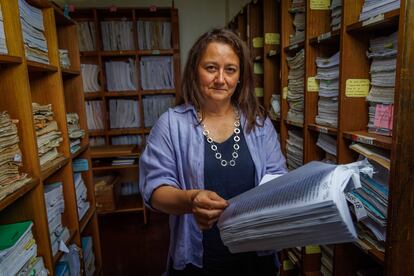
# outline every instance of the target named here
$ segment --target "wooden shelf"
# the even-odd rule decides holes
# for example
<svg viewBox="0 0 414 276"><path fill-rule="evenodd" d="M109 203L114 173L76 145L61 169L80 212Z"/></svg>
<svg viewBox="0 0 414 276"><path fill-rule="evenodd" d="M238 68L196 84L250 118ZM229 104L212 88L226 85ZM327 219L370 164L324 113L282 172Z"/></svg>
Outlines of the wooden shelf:
<svg viewBox="0 0 414 276"><path fill-rule="evenodd" d="M299 51L304 48L305 44L304 40L303 42L296 43L288 46L284 48L284 52L287 54L293 54Z"/></svg>
<svg viewBox="0 0 414 276"><path fill-rule="evenodd" d="M50 162L47 162L42 168L41 180L43 181L51 176L67 164L68 164L69 160L69 158L63 157L64 156L61 157L56 159Z"/></svg>
<svg viewBox="0 0 414 276"><path fill-rule="evenodd" d="M80 56L89 56L94 57L92 56L97 56L99 55L99 51L81 51L80 54Z"/></svg>
<svg viewBox="0 0 414 276"><path fill-rule="evenodd" d="M7 196L2 200L0 202L0 211L4 210L6 208L12 204L21 197L32 190L34 188L40 183L38 178L32 178L30 181L20 188Z"/></svg>
<svg viewBox="0 0 414 276"><path fill-rule="evenodd" d="M91 158L102 158L121 157L133 156L138 157L140 155L138 146L134 145L106 145L108 146L103 146L91 147Z"/></svg>
<svg viewBox="0 0 414 276"><path fill-rule="evenodd" d="M343 137L352 141L361 143L371 145L385 149L390 150L391 148L392 141L392 137L389 137L376 134L370 133L367 131L349 131L343 133Z"/></svg>
<svg viewBox="0 0 414 276"><path fill-rule="evenodd" d="M174 54L174 50L173 49L159 50L153 49L155 50L140 50L138 51L138 55L144 56L161 55L172 55Z"/></svg>
<svg viewBox="0 0 414 276"><path fill-rule="evenodd" d="M123 213L127 213L142 212L144 209L141 197L138 195L131 195L129 196L119 196L117 203L116 209L112 211L108 211L98 212L99 215L112 214Z"/></svg>
<svg viewBox="0 0 414 276"><path fill-rule="evenodd" d="M140 128L125 128L121 129L109 129L107 132L107 134L111 136L124 135L136 135L141 134L143 130Z"/></svg>
<svg viewBox="0 0 414 276"><path fill-rule="evenodd" d="M85 144L81 146L76 152L71 154L71 158L72 160L76 158L86 150L89 146L89 144Z"/></svg>
<svg viewBox="0 0 414 276"><path fill-rule="evenodd" d="M175 94L175 89L165 89L161 90L142 90L140 93L143 95L149 95L166 94Z"/></svg>
<svg viewBox="0 0 414 276"><path fill-rule="evenodd" d="M109 92L105 92L104 95L106 97L114 98L119 97L135 97L139 96L139 93L136 91L107 91Z"/></svg>
<svg viewBox="0 0 414 276"><path fill-rule="evenodd" d="M103 136L105 135L105 131L103 130L89 130L89 136Z"/></svg>
<svg viewBox="0 0 414 276"><path fill-rule="evenodd" d="M63 78L64 77L74 77L79 76L81 72L80 71L80 70L68 68L62 68L61 70Z"/></svg>
<svg viewBox="0 0 414 276"><path fill-rule="evenodd" d="M137 55L138 52L135 50L124 50L122 51L100 51L100 55L104 57L121 56L133 56Z"/></svg>
<svg viewBox="0 0 414 276"><path fill-rule="evenodd" d="M40 63L39 62L31 61L27 61L27 64L29 72L38 72L51 73L56 72L58 71L58 67L53 65Z"/></svg>
<svg viewBox="0 0 414 276"><path fill-rule="evenodd" d="M288 125L297 127L302 128L303 128L303 124L296 122L285 119L285 123Z"/></svg>
<svg viewBox="0 0 414 276"><path fill-rule="evenodd" d="M336 136L338 132L336 128L329 127L325 126L321 126L316 124L309 124L308 127L308 129L321 133L323 133Z"/></svg>
<svg viewBox="0 0 414 276"><path fill-rule="evenodd" d="M319 44L328 45L335 45L339 46L340 36L340 30L334 30L336 31L331 31L312 38L309 40L309 44L315 46Z"/></svg>
<svg viewBox="0 0 414 276"><path fill-rule="evenodd" d="M377 17L373 19L369 19L362 22L357 22L347 26L346 31L350 33L357 33L359 34L369 32L367 31L382 30L392 28L396 29L398 26L400 11L401 10L398 9L382 14Z"/></svg>
<svg viewBox="0 0 414 276"><path fill-rule="evenodd" d="M82 233L89 222L90 220L93 216L96 210L95 206L92 206L92 204L84 216L80 221L80 227L79 225L80 231Z"/></svg>
<svg viewBox="0 0 414 276"><path fill-rule="evenodd" d="M85 100L86 100L103 99L104 95L104 92L85 92L84 95Z"/></svg>
<svg viewBox="0 0 414 276"><path fill-rule="evenodd" d="M101 171L107 171L123 169L129 169L133 168L134 169L138 169L139 167L137 163L135 163L131 165L112 165L109 163L104 163L106 164L94 165L93 165L92 169L94 172Z"/></svg>
<svg viewBox="0 0 414 276"><path fill-rule="evenodd" d="M11 64L9 65L16 64L21 64L23 60L21 57L15 56L10 55L0 54L0 64L6 65Z"/></svg>

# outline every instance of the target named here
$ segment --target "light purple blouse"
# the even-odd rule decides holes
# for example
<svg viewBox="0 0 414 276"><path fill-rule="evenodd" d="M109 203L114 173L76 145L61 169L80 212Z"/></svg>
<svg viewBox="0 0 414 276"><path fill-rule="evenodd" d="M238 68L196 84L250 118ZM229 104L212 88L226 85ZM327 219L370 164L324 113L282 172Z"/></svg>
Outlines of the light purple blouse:
<svg viewBox="0 0 414 276"><path fill-rule="evenodd" d="M202 133L202 128L198 124L195 110L192 105L181 105L170 109L162 115L152 129L147 141L146 147L140 159L140 191L147 206L151 208L150 201L153 191L161 185L169 185L183 190L198 189L204 189L204 137ZM254 163L256 171L255 182L256 187L265 174L282 174L286 172L285 159L281 152L276 132L270 120L267 118L263 127L257 127L248 134L245 130L246 119L242 113L241 121L247 145ZM170 215L170 236L169 259L171 258L175 269L181 270L189 263L202 267L203 252L202 239L202 232L198 227L192 214L179 215Z"/></svg>

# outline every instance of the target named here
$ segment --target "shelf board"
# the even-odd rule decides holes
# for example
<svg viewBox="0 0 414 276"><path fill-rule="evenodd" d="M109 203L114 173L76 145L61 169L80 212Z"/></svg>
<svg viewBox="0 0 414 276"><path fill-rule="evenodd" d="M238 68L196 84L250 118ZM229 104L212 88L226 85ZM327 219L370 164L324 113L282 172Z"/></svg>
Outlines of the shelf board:
<svg viewBox="0 0 414 276"><path fill-rule="evenodd" d="M135 164L135 163L131 165L113 165L109 164L94 166L92 167L92 171L96 172L97 171L106 171L111 170L128 169L132 169L130 168L138 169L138 164Z"/></svg>
<svg viewBox="0 0 414 276"><path fill-rule="evenodd" d="M4 54L0 54L0 64L21 64L23 60L21 57L15 56Z"/></svg>
<svg viewBox="0 0 414 276"><path fill-rule="evenodd" d="M140 155L138 146L134 145L108 145L106 146L101 146L91 147L91 158L100 158L123 157L131 156L138 157Z"/></svg>
<svg viewBox="0 0 414 276"><path fill-rule="evenodd" d="M331 135L337 136L338 131L337 130L337 129L332 127L322 126L315 124L309 124L308 127L309 130L312 130L321 133L323 133Z"/></svg>
<svg viewBox="0 0 414 276"><path fill-rule="evenodd" d="M103 56L107 57L118 56L135 56L138 52L135 50L122 50L120 51L100 51L100 55Z"/></svg>
<svg viewBox="0 0 414 276"><path fill-rule="evenodd" d="M105 136L105 130L89 130L88 132L89 136Z"/></svg>
<svg viewBox="0 0 414 276"><path fill-rule="evenodd" d="M303 124L296 122L285 119L285 123L288 125L294 126L296 127L303 128Z"/></svg>
<svg viewBox="0 0 414 276"><path fill-rule="evenodd" d="M118 199L116 209L112 211L106 211L98 212L99 215L109 214L124 213L138 212L142 212L144 209L141 197L138 195L131 195L129 196L119 196Z"/></svg>
<svg viewBox="0 0 414 276"><path fill-rule="evenodd" d="M73 240L77 233L77 230L75 230L69 229L70 235L68 240L66 241L65 242L66 245L71 244ZM64 253L62 251L58 251L54 257L53 258L54 265L58 264L57 263L63 255Z"/></svg>
<svg viewBox="0 0 414 276"><path fill-rule="evenodd" d="M392 141L392 137L384 136L376 134L370 133L365 130L361 130L363 131L346 131L343 133L343 137L352 141L361 143L371 145L385 149L390 150L391 148Z"/></svg>
<svg viewBox="0 0 414 276"><path fill-rule="evenodd" d="M80 56L97 56L99 55L99 51L80 51Z"/></svg>
<svg viewBox="0 0 414 276"><path fill-rule="evenodd" d="M76 158L86 150L89 146L89 144L85 144L81 146L76 152L71 154L71 158L72 160Z"/></svg>
<svg viewBox="0 0 414 276"><path fill-rule="evenodd" d="M104 93L104 96L107 97L113 98L120 97L138 97L139 95L140 94L136 91L132 90L133 91L109 91Z"/></svg>
<svg viewBox="0 0 414 276"><path fill-rule="evenodd" d="M149 95L166 94L175 94L175 89L164 89L160 90L142 90L140 93L143 95Z"/></svg>
<svg viewBox="0 0 414 276"><path fill-rule="evenodd" d="M84 216L80 221L80 232L82 233L92 217L95 212L95 206L92 206L92 204Z"/></svg>
<svg viewBox="0 0 414 276"><path fill-rule="evenodd" d="M303 40L302 42L296 43L288 46L284 48L284 52L288 54L292 54L295 53L304 48L305 44Z"/></svg>
<svg viewBox="0 0 414 276"><path fill-rule="evenodd" d="M112 136L123 135L135 135L142 134L142 131L144 131L140 128L124 128L122 129L110 129L107 131L108 135Z"/></svg>
<svg viewBox="0 0 414 276"><path fill-rule="evenodd" d="M12 204L21 197L30 191L34 188L40 183L38 178L32 178L30 181L23 186L7 196L2 200L0 202L0 211L4 210L6 208L10 205Z"/></svg>
<svg viewBox="0 0 414 276"><path fill-rule="evenodd" d="M84 92L84 94L85 100L102 99L103 99L104 95L104 93L100 91L98 92Z"/></svg>
<svg viewBox="0 0 414 276"><path fill-rule="evenodd" d="M81 72L80 71L80 70L68 68L62 68L61 70L63 78L64 77L74 77L79 76Z"/></svg>
<svg viewBox="0 0 414 276"><path fill-rule="evenodd" d="M40 63L39 62L31 61L27 61L27 64L29 72L42 72L51 73L56 72L58 71L58 67L53 65Z"/></svg>
<svg viewBox="0 0 414 276"><path fill-rule="evenodd" d="M172 55L174 54L174 50L172 49L167 49L163 50L139 50L137 51L138 55L144 56L161 55Z"/></svg>
<svg viewBox="0 0 414 276"><path fill-rule="evenodd" d="M60 157L43 165L41 175L41 179L42 181L46 179L51 176L67 164L68 164L69 160L70 159L63 156Z"/></svg>
<svg viewBox="0 0 414 276"><path fill-rule="evenodd" d="M337 44L339 47L340 34L340 30L334 30L336 31L331 31L312 38L309 41L310 44L314 46L322 44L327 45L333 44Z"/></svg>
<svg viewBox="0 0 414 276"><path fill-rule="evenodd" d="M350 33L364 33L368 31L377 30L381 30L391 28L398 28L399 20L400 8L395 10L391 11L381 14L376 17L364 21L351 24L346 27L346 31Z"/></svg>

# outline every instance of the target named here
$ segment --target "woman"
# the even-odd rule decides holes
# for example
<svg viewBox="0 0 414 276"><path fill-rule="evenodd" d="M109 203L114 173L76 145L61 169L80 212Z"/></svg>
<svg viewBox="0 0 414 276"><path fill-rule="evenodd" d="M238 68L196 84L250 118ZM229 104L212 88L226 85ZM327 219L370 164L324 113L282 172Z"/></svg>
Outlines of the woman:
<svg viewBox="0 0 414 276"><path fill-rule="evenodd" d="M216 223L220 215L228 205L226 200L256 186L265 174L281 174L286 172L285 160L281 153L277 135L263 108L259 104L254 94L252 65L247 47L233 32L222 28L218 28L206 33L200 37L190 51L184 74L182 89L183 104L171 109L162 115L151 131L146 148L140 159L140 189L147 205L151 208L170 214L170 240L168 272L172 275L234 275L238 274L275 275L275 268L273 256L260 256L255 252L231 254L221 241Z"/></svg>

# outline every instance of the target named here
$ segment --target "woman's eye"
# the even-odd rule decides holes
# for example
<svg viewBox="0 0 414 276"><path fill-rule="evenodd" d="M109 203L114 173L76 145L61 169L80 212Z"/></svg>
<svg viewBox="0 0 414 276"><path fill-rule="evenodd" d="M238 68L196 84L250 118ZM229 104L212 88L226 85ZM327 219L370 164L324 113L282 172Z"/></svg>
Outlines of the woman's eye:
<svg viewBox="0 0 414 276"><path fill-rule="evenodd" d="M207 66L206 68L208 72L212 72L216 71L216 68L213 66Z"/></svg>
<svg viewBox="0 0 414 276"><path fill-rule="evenodd" d="M228 68L225 70L229 73L235 73L236 71L236 69L234 68Z"/></svg>

